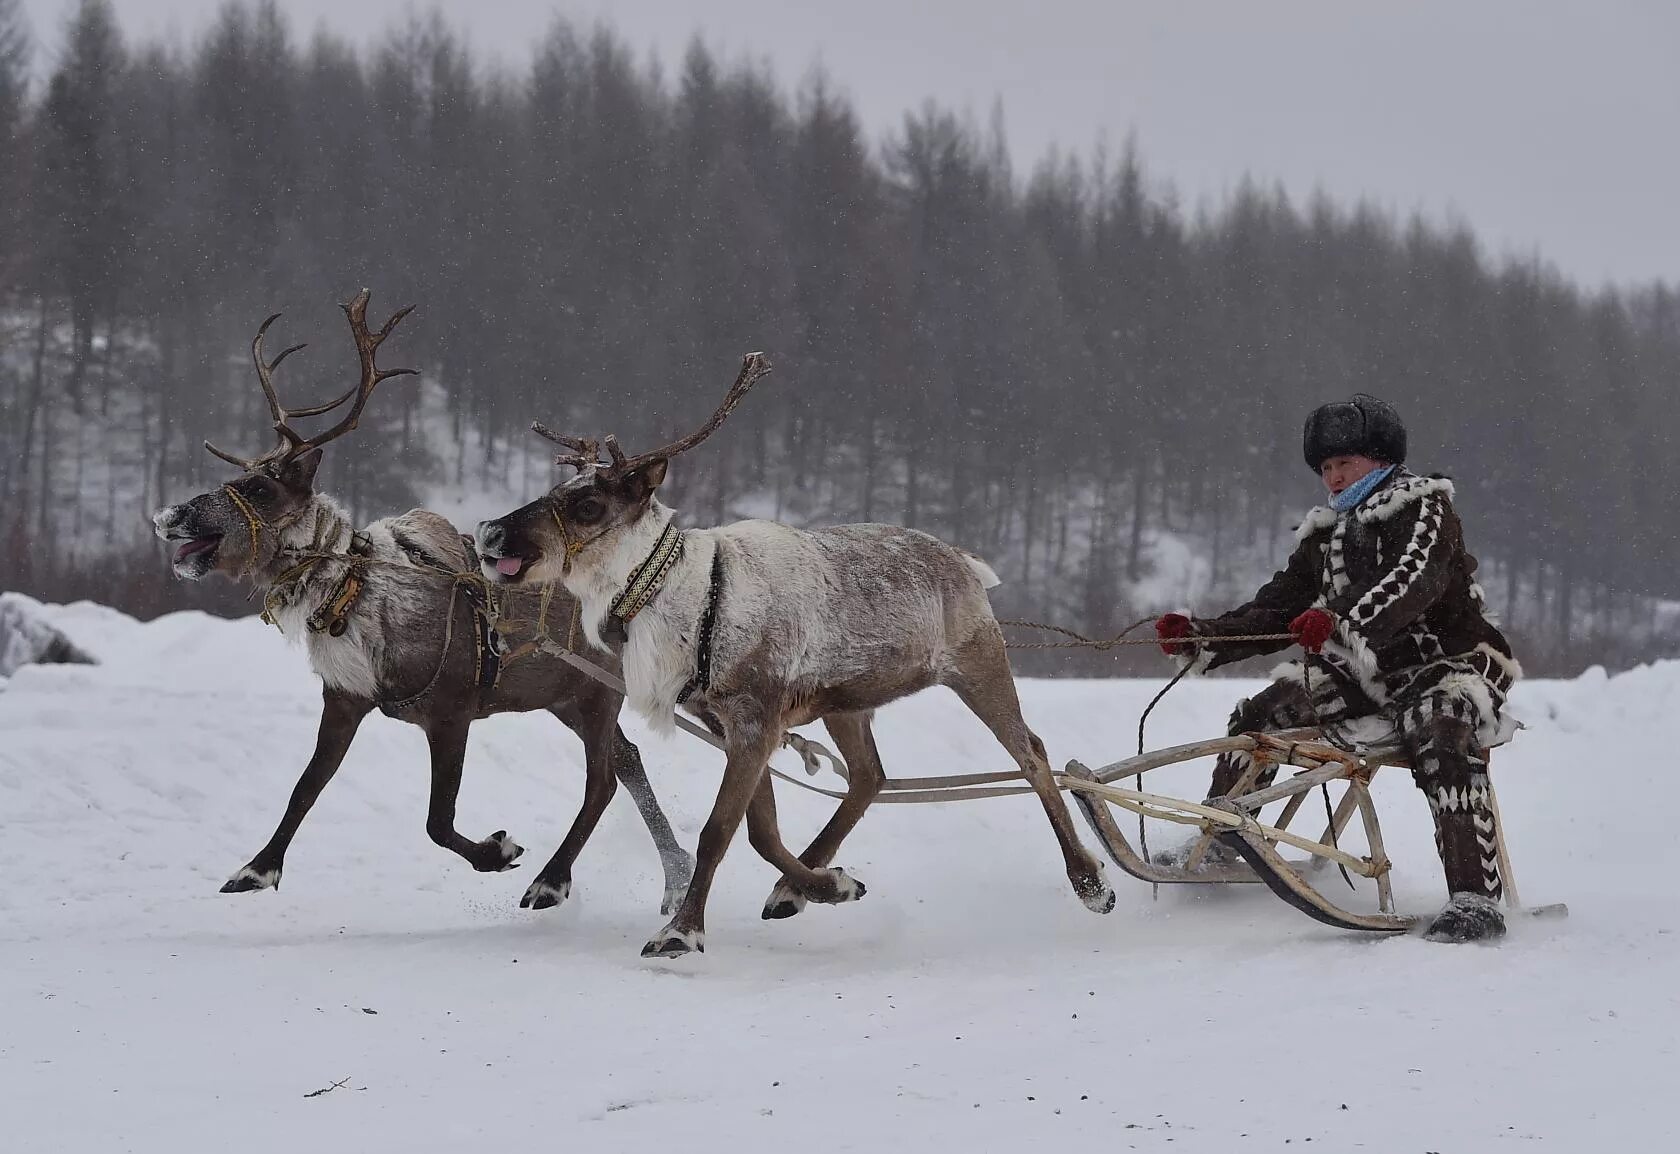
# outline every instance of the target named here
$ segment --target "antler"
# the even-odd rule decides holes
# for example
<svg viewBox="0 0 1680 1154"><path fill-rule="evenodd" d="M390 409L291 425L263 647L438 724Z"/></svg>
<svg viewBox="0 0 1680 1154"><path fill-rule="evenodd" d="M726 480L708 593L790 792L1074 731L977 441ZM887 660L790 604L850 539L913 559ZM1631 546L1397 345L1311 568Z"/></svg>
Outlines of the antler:
<svg viewBox="0 0 1680 1154"><path fill-rule="evenodd" d="M609 434L600 441L555 433L539 422L532 422L533 431L574 451L556 458L557 462L580 469L594 468L609 476L620 477L658 460L667 460L696 446L717 430L756 382L771 371L770 363L763 352L751 352L744 357L739 374L723 400L708 420L699 429L663 447L627 458L615 436ZM602 463L600 455L603 447L611 459Z"/></svg>
<svg viewBox="0 0 1680 1154"><path fill-rule="evenodd" d="M597 466L601 445L599 441L557 433L538 421L533 421L531 427L534 432L543 437L572 450L572 453L557 455L556 464L570 465L581 471L586 468Z"/></svg>
<svg viewBox="0 0 1680 1154"><path fill-rule="evenodd" d="M404 307L391 316L377 333L370 334L366 322L366 310L371 295L364 287L352 301L341 305L350 325L356 343L362 378L355 387L332 403L316 411L324 414L354 397L349 413L332 427L302 443L299 450L320 447L356 428L360 417L374 388L383 380L401 375L417 375L417 370L407 368L379 370L375 359L377 350L395 328L414 309L413 305Z"/></svg>
<svg viewBox="0 0 1680 1154"><path fill-rule="evenodd" d="M365 316L371 293L365 287L351 302L340 305L350 323L361 369L361 380L341 396L321 404L288 410L280 403L273 381L273 372L289 355L307 346L301 343L285 349L271 361L264 360L262 344L269 327L283 314L275 313L264 320L252 342L252 357L261 388L269 406L278 442L274 448L257 458L245 459L221 450L205 440L204 447L214 455L249 472L284 463L313 448L318 448L355 428L376 384L390 377L416 374L414 369L379 370L374 359L378 347L415 306L408 306L395 313L376 334L369 334ZM320 416L355 399L348 415L333 427L313 437L305 439L290 426L294 418Z"/></svg>
<svg viewBox="0 0 1680 1154"><path fill-rule="evenodd" d="M273 372L287 357L305 347L304 343L288 347L271 361L265 361L262 346L267 331L282 314L277 313L269 316L263 321L251 345L252 360L262 389L269 406L275 429L280 438L280 443L267 453L255 458L242 458L221 450L206 440L203 446L212 454L247 471L254 471L296 445L300 439L290 430L288 422L291 415L280 404L272 379Z"/></svg>

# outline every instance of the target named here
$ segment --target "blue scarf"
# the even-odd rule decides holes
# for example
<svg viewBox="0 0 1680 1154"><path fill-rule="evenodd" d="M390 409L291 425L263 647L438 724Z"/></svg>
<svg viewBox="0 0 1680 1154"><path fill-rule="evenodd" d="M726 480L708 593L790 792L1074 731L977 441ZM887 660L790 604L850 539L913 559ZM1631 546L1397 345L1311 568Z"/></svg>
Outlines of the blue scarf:
<svg viewBox="0 0 1680 1154"><path fill-rule="evenodd" d="M1345 512L1359 505L1377 489L1394 471L1396 466L1390 465L1376 469L1331 498L1331 505L1337 512Z"/></svg>

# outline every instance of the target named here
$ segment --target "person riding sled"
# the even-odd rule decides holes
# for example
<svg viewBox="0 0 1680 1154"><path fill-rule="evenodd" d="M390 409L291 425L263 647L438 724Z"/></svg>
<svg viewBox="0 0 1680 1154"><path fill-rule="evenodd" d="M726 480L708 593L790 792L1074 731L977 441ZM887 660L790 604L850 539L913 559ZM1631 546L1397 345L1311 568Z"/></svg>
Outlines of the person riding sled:
<svg viewBox="0 0 1680 1154"><path fill-rule="evenodd" d="M1220 637L1289 632L1305 654L1275 670L1268 688L1238 704L1229 722L1230 735L1318 725L1330 740L1354 749L1398 746L1408 754L1415 783L1428 799L1450 898L1425 934L1433 940L1464 941L1498 937L1506 931L1485 751L1503 737L1507 693L1522 672L1504 635L1490 622L1453 503L1454 484L1443 476L1421 476L1406 469L1407 433L1394 407L1362 393L1351 401L1322 405L1307 418L1302 439L1305 460L1329 489L1329 505L1313 509L1299 527L1290 561L1248 603L1212 619L1168 613L1155 623L1163 651L1197 672L1286 648L1287 641L1220 641ZM1227 795L1251 768L1246 754L1222 754L1216 766L1209 796ZM1267 787L1275 766L1248 787Z"/></svg>

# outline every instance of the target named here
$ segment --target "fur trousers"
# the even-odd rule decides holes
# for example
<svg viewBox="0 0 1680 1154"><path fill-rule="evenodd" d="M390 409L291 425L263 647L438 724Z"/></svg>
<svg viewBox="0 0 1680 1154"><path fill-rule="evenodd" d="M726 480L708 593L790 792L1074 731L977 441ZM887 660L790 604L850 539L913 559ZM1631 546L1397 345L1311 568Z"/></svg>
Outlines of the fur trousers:
<svg viewBox="0 0 1680 1154"><path fill-rule="evenodd" d="M1394 679L1395 692L1380 704L1360 685L1326 666L1292 663L1279 670L1273 683L1255 697L1239 702L1231 717L1228 732L1233 735L1318 725L1343 744L1394 744L1407 752L1414 783L1425 795L1434 819L1436 845L1450 893L1470 892L1497 899L1502 895L1484 742L1498 729L1510 678L1506 668L1478 653L1433 662ZM1241 784L1252 764L1247 754L1224 754L1218 759L1209 796L1224 796ZM1270 765L1244 786L1244 792L1269 786L1277 768Z"/></svg>

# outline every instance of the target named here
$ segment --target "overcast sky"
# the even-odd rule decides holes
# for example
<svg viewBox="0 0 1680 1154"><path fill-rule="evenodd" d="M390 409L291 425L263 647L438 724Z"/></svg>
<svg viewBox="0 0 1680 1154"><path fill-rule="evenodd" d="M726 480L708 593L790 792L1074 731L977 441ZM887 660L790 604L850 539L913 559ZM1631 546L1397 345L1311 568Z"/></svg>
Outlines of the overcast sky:
<svg viewBox="0 0 1680 1154"><path fill-rule="evenodd" d="M1172 182L1185 202L1218 201L1247 172L1302 197L1321 186L1345 202L1364 194L1395 210L1467 219L1494 255L1538 253L1585 283L1680 278L1680 4L1667 0L1508 0L1375 2L1283 0L1030 0L440 0L438 5L481 52L522 64L531 42L556 11L583 21L606 17L639 49L659 52L673 71L689 38L699 31L720 55L768 57L789 87L820 61L848 93L877 137L928 96L985 118L1000 98L1011 143L1023 172L1054 143L1087 153L1103 133L1116 145L1132 129L1154 178ZM351 39L367 40L415 5L408 0L282 0L300 37L322 22ZM206 24L220 0L116 0L128 28L191 40ZM50 62L70 0L24 0Z"/></svg>

